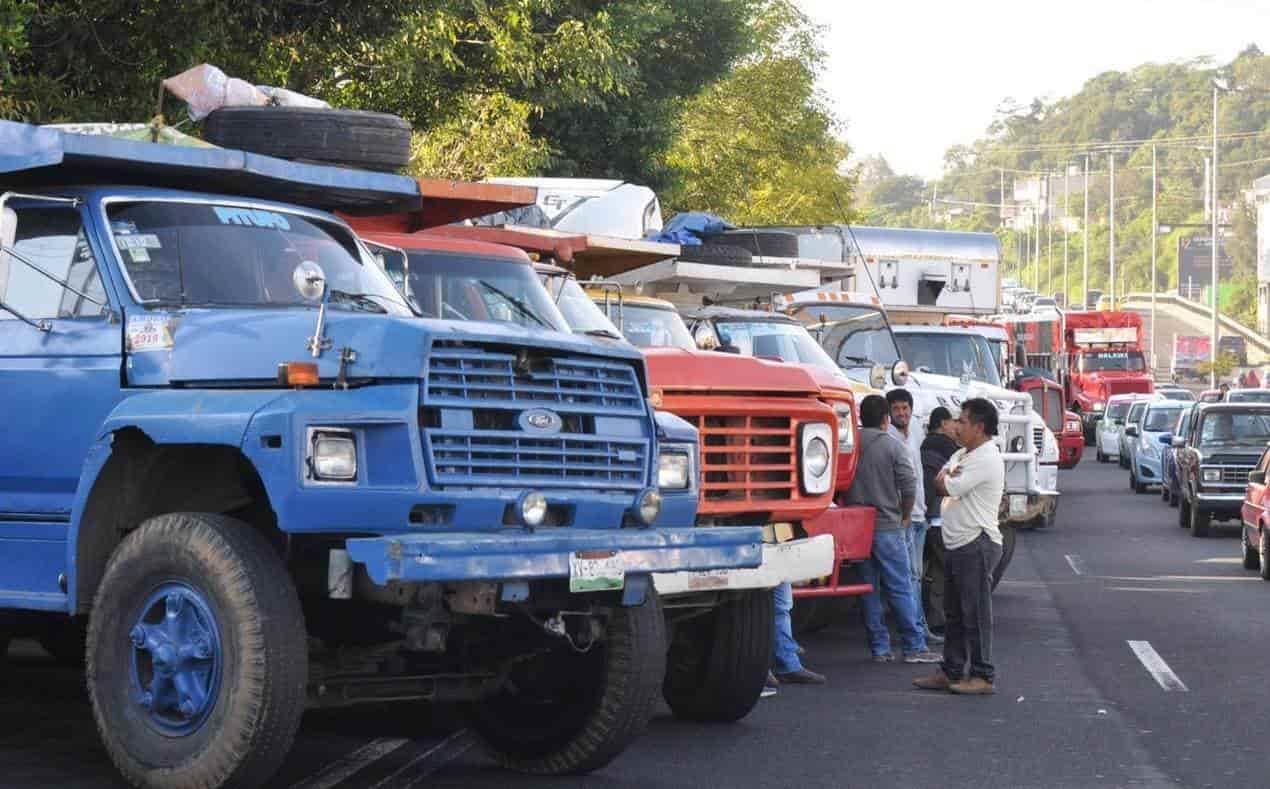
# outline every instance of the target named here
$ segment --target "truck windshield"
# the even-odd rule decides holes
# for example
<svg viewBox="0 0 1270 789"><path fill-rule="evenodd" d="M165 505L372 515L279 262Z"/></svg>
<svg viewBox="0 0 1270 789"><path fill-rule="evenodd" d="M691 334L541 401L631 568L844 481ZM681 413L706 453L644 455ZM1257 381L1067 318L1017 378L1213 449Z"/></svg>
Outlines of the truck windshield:
<svg viewBox="0 0 1270 789"><path fill-rule="evenodd" d="M571 331L582 334L592 333L621 338L621 333L600 307L596 305L571 274L562 273L542 273L542 280Z"/></svg>
<svg viewBox="0 0 1270 789"><path fill-rule="evenodd" d="M614 299L609 306L611 316L620 321L623 334L629 342L638 347L673 347L688 350L695 350L697 346L678 313L672 310L644 305L624 303L619 307Z"/></svg>
<svg viewBox="0 0 1270 789"><path fill-rule="evenodd" d="M803 326L781 321L719 321L713 326L722 345L735 347L741 355L775 359L783 362L809 364L838 374L839 369L830 356L812 338Z"/></svg>
<svg viewBox="0 0 1270 789"><path fill-rule="evenodd" d="M1220 412L1203 415L1199 434L1199 442L1201 446L1243 445L1254 446L1260 449L1264 448L1270 436L1270 412Z"/></svg>
<svg viewBox="0 0 1270 789"><path fill-rule="evenodd" d="M1176 421L1181 409L1180 407L1152 407L1148 411L1144 421L1143 431L1164 432L1171 430Z"/></svg>
<svg viewBox="0 0 1270 789"><path fill-rule="evenodd" d="M144 304L183 306L224 306L315 307L318 300L306 300L297 289L296 269L304 261L316 263L325 274L331 309L403 315L414 314L383 272L366 261L353 235L343 228L306 215L279 210L172 201L117 202L107 207L112 240L135 296Z"/></svg>
<svg viewBox="0 0 1270 789"><path fill-rule="evenodd" d="M994 386L1001 386L1000 376L988 341L980 335L927 332L904 332L896 335L903 357L914 370L959 377L967 373L972 380L984 382Z"/></svg>
<svg viewBox="0 0 1270 789"><path fill-rule="evenodd" d="M424 317L443 319L511 323L526 327L568 331L567 323L529 265L513 259L409 249L409 297Z"/></svg>
<svg viewBox="0 0 1270 789"><path fill-rule="evenodd" d="M1081 354L1079 368L1082 373L1105 371L1120 371L1141 372L1146 370L1144 358L1141 352L1136 351L1120 352L1088 352Z"/></svg>
<svg viewBox="0 0 1270 789"><path fill-rule="evenodd" d="M890 366L900 359L899 349L881 311L873 306L842 303L817 303L797 308L791 315L803 324L835 363L857 381L868 382L870 369L876 364Z"/></svg>

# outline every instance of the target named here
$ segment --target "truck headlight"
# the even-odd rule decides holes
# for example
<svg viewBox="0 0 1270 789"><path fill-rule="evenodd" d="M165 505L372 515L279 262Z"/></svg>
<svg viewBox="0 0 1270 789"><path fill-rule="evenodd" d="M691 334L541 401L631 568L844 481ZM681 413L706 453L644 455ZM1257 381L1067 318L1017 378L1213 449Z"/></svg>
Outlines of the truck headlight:
<svg viewBox="0 0 1270 789"><path fill-rule="evenodd" d="M1067 420L1064 428L1066 432L1078 432L1082 431L1082 425L1079 419Z"/></svg>
<svg viewBox="0 0 1270 789"><path fill-rule="evenodd" d="M646 525L652 525L660 513L662 505L662 498L659 492L653 489L647 489L640 494L636 501L635 512L640 522Z"/></svg>
<svg viewBox="0 0 1270 789"><path fill-rule="evenodd" d="M668 490L682 490L690 487L691 477L691 458L690 453L682 451L672 451L664 449L659 457L658 474L658 488Z"/></svg>
<svg viewBox="0 0 1270 789"><path fill-rule="evenodd" d="M832 459L829 448L832 437L832 428L827 423L810 423L802 426L800 434L800 459L802 486L805 493L814 495L828 492L832 484Z"/></svg>
<svg viewBox="0 0 1270 789"><path fill-rule="evenodd" d="M855 439L853 414L850 405L846 403L838 403L833 407L837 416L838 442L838 450L840 454L850 454L854 448Z"/></svg>
<svg viewBox="0 0 1270 789"><path fill-rule="evenodd" d="M357 478L357 452L354 434L348 430L332 428L310 428L309 474L312 480L322 482L355 482Z"/></svg>
<svg viewBox="0 0 1270 789"><path fill-rule="evenodd" d="M535 527L544 523L549 507L547 499L542 493L535 491L523 493L519 501L520 516L523 524L530 527Z"/></svg>
<svg viewBox="0 0 1270 789"><path fill-rule="evenodd" d="M1221 469L1214 468L1202 469L1202 481L1207 482L1220 482L1221 478Z"/></svg>

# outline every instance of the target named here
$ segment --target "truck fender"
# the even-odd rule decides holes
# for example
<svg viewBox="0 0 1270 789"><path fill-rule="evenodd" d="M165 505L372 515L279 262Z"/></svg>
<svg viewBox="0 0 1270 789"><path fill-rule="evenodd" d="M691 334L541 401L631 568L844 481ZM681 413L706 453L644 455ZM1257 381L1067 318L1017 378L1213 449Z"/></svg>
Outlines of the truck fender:
<svg viewBox="0 0 1270 789"><path fill-rule="evenodd" d="M105 546L95 544L92 529L86 529L85 518L93 503L93 494L119 484L116 471L109 462L123 441L134 440L148 441L156 445L173 444L220 445L239 449L251 419L257 412L280 395L277 390L189 391L164 389L124 398L104 422L85 458L72 507L69 531L67 537L66 588L69 611L84 611L91 600L79 600L81 555L96 548L106 550ZM99 537L113 545L117 534L112 530L96 530L106 532Z"/></svg>

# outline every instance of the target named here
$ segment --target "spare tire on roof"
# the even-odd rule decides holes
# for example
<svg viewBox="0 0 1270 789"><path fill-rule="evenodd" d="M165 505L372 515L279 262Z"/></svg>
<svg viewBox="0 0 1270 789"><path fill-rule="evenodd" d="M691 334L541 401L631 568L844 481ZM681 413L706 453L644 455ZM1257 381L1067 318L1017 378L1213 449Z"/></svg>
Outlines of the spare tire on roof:
<svg viewBox="0 0 1270 789"><path fill-rule="evenodd" d="M745 248L753 255L775 257L799 257L799 243L797 234L788 231L769 229L734 229L709 237L706 242L731 245Z"/></svg>
<svg viewBox="0 0 1270 789"><path fill-rule="evenodd" d="M682 246L679 257L682 261L708 263L718 265L746 266L751 264L753 257L749 250L742 247L725 244L719 244L706 242L700 245Z"/></svg>
<svg viewBox="0 0 1270 789"><path fill-rule="evenodd" d="M212 113L205 119L204 136L207 141L219 146L288 159L339 165L379 171L397 171L409 163L411 126L405 119L389 114L352 110L265 106L261 107L226 107Z"/></svg>

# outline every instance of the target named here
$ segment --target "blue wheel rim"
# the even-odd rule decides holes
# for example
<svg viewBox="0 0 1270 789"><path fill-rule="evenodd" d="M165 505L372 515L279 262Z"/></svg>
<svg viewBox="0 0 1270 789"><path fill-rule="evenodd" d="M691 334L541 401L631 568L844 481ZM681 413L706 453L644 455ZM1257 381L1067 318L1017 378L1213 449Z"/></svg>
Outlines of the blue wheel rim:
<svg viewBox="0 0 1270 789"><path fill-rule="evenodd" d="M132 650L132 696L151 724L164 733L173 736L186 736L198 730L215 706L219 688L223 659L218 623L211 607L202 593L185 583L172 581L161 584L150 593L141 607L136 622L128 634Z"/></svg>

